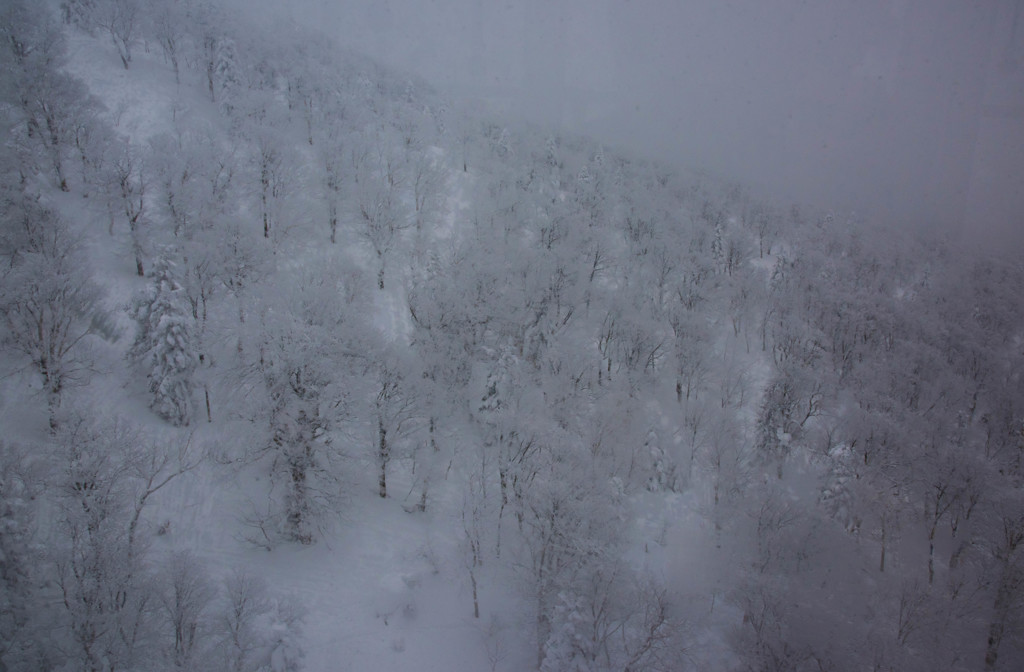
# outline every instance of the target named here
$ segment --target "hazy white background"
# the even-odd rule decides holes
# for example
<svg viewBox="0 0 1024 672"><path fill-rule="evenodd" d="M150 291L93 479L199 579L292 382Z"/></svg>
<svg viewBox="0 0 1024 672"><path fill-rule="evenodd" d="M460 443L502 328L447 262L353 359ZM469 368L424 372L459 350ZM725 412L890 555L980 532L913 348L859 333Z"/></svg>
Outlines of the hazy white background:
<svg viewBox="0 0 1024 672"><path fill-rule="evenodd" d="M342 43L419 75L461 100L485 99L531 119L594 135L609 143L686 166L701 167L769 189L782 197L847 208L902 225L940 227L1001 244L1024 241L1024 1L1015 0L291 0L270 10L338 37Z"/></svg>

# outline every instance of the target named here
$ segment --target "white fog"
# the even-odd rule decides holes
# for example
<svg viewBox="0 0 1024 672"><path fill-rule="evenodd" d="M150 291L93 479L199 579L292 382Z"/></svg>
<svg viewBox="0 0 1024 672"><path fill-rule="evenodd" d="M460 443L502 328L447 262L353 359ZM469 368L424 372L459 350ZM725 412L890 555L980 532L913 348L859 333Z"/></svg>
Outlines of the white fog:
<svg viewBox="0 0 1024 672"><path fill-rule="evenodd" d="M487 2L481 0L373 1L298 0L269 8L279 16L338 38L341 43L422 77L458 100L487 100L510 114L591 135L636 153L742 180L779 196L858 211L889 223L963 233L975 241L979 233L1000 246L1006 239L1024 247L1020 215L1024 202L1024 33L1019 1L871 0L856 3L759 0L676 2L669 0L582 0Z"/></svg>

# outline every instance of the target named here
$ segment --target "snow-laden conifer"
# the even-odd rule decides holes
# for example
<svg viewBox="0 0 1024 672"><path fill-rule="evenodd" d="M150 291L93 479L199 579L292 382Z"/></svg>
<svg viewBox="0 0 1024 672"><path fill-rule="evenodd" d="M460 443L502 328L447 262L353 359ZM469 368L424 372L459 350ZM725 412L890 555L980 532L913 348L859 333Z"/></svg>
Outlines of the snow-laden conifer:
<svg viewBox="0 0 1024 672"><path fill-rule="evenodd" d="M175 426L187 426L192 418L193 377L197 366L197 359L194 349L195 339L184 292L174 276L174 264L166 259L161 259L155 264L150 288L133 302L132 314L138 325L138 334L129 355L147 374L151 396L150 407L160 416Z"/></svg>

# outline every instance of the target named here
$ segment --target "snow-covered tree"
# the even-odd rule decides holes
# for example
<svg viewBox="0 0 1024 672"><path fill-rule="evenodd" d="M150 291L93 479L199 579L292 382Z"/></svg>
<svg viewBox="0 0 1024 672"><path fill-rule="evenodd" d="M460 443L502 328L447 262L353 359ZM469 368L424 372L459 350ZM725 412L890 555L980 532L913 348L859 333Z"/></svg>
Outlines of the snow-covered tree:
<svg viewBox="0 0 1024 672"><path fill-rule="evenodd" d="M263 580L236 569L223 580L225 601L215 622L218 640L213 657L217 669L233 672L259 672L270 669L282 672L296 672L301 669L302 651L298 644L301 635L302 611L295 605L273 595Z"/></svg>
<svg viewBox="0 0 1024 672"><path fill-rule="evenodd" d="M190 37L194 37L187 28L187 0L167 0L156 4L152 9L149 19L149 29L159 42L166 60L170 61L175 77L176 83L180 84L180 65L186 54L186 43Z"/></svg>
<svg viewBox="0 0 1024 672"><path fill-rule="evenodd" d="M331 118L326 123L327 129L318 140L317 147L317 155L320 163L318 167L321 171L321 182L323 198L326 206L328 223L329 237L332 244L336 243L339 220L339 208L341 203L343 187L345 183L344 166L344 135L341 129L337 124L338 120Z"/></svg>
<svg viewBox="0 0 1024 672"><path fill-rule="evenodd" d="M824 394L821 382L814 380L805 372L797 367L788 367L769 383L765 391L757 423L757 437L755 448L759 458L766 463L774 463L778 477L782 478L784 465L794 446L794 442L799 441L808 421L820 413Z"/></svg>
<svg viewBox="0 0 1024 672"><path fill-rule="evenodd" d="M525 443L513 437L510 447L522 451L512 457L511 469L506 471L508 504L517 524L512 529L516 543L509 544L507 554L526 586L534 619L538 666L542 665L549 654L548 643L559 637L567 623L566 598L575 606L578 596L585 601L590 599L592 586L586 586L587 577L614 576L622 535L618 505L622 502L614 494L612 485L594 474L603 472L604 461L598 466L579 440L546 417L539 398L521 400L518 406L499 413L506 428L515 426L517 436L530 437ZM594 595L595 601L588 606L599 604L604 598Z"/></svg>
<svg viewBox="0 0 1024 672"><path fill-rule="evenodd" d="M132 358L146 374L151 396L150 407L161 417L176 426L187 426L192 420L194 412L193 404L194 376L199 361L195 350L194 323L190 315L185 293L175 274L175 265L168 259L161 257L154 266L150 288L133 302L132 314L138 325L137 337L130 353Z"/></svg>
<svg viewBox="0 0 1024 672"><path fill-rule="evenodd" d="M677 665L686 645L681 625L671 614L672 606L665 591L639 577L609 558L604 558L581 569L572 589L560 592L552 616L552 632L544 646L544 657L539 669L543 672L590 672L618 670L651 670L672 669Z"/></svg>
<svg viewBox="0 0 1024 672"><path fill-rule="evenodd" d="M53 422L65 387L85 382L90 366L86 348L88 335L99 332L116 339L116 332L111 330L100 301L102 293L87 273L79 240L60 216L29 195L11 193L3 204L4 224L0 248L5 259L4 269L0 273L0 314L3 318L3 345L28 358L32 367L39 373Z"/></svg>
<svg viewBox="0 0 1024 672"><path fill-rule="evenodd" d="M277 293L263 297L252 339L239 354L243 388L249 390L255 404L251 411L261 434L252 458L263 460L270 473L271 488L266 505L249 520L258 531L254 542L271 546L283 540L310 544L317 539L342 500L342 444L333 437L337 425L347 417L353 360L359 351L352 345L346 306L341 299L345 293L344 279L327 267L304 270L298 277L282 277Z"/></svg>
<svg viewBox="0 0 1024 672"><path fill-rule="evenodd" d="M400 241L400 234L414 225L414 221L406 205L405 192L406 180L401 162L386 143L386 138L378 138L376 146L355 152L361 157L356 167L353 187L354 193L350 201L357 234L370 244L379 264L377 277L379 289L384 289L387 262L392 252Z"/></svg>
<svg viewBox="0 0 1024 672"><path fill-rule="evenodd" d="M410 182L412 188L417 232L423 229L424 225L438 224L437 220L443 211L444 203L444 191L448 176L448 172L438 157L429 148L417 150L411 154Z"/></svg>
<svg viewBox="0 0 1024 672"><path fill-rule="evenodd" d="M286 172L283 168L283 161L280 149L274 146L273 141L264 137L260 140L256 159L259 176L259 189L260 213L262 220L264 238L269 238L271 230L276 227L276 202L283 194Z"/></svg>
<svg viewBox="0 0 1024 672"><path fill-rule="evenodd" d="M129 667L137 661L145 642L151 613L149 573L144 563L143 543L132 528L135 481L132 474L139 437L121 423L93 423L80 418L68 423L59 436L66 467L59 478L62 535L53 554L64 612L64 624L72 648L66 654L80 669L97 670L106 667Z"/></svg>
<svg viewBox="0 0 1024 672"><path fill-rule="evenodd" d="M391 463L396 456L396 442L407 436L421 417L415 387L407 380L409 365L395 352L384 349L375 355L370 375L370 390L375 393L373 400L372 416L376 426L375 437L375 452L378 475L378 495L382 498L388 497L388 475Z"/></svg>
<svg viewBox="0 0 1024 672"><path fill-rule="evenodd" d="M132 48L139 35L142 24L142 13L139 0L96 0L96 9L92 12L94 24L107 32L116 48L124 69L129 69L132 59Z"/></svg>
<svg viewBox="0 0 1024 672"><path fill-rule="evenodd" d="M171 663L172 669L191 670L213 669L210 659L214 643L214 630L212 604L217 596L217 588L207 574L206 569L192 552L175 552L168 560L158 580L160 586L158 595L166 625L162 629L166 643L164 657Z"/></svg>
<svg viewBox="0 0 1024 672"><path fill-rule="evenodd" d="M60 5L61 18L65 24L76 26L88 32L92 31L96 25L96 20L94 16L97 5L97 0L61 0Z"/></svg>
<svg viewBox="0 0 1024 672"><path fill-rule="evenodd" d="M123 214L128 227L130 246L135 259L136 272L139 277L144 277L145 273L143 258L146 239L146 204L147 175L145 171L145 154L138 146L132 145L128 139L116 141L116 146L109 164L108 186L110 215L110 233L113 233L115 217L114 211L120 210Z"/></svg>
<svg viewBox="0 0 1024 672"><path fill-rule="evenodd" d="M192 1L186 8L186 13L193 32L194 53L190 63L202 73L211 102L220 103L230 102L230 97L238 83L237 72L238 64L234 41L230 33L230 24L223 9L217 3L210 0Z"/></svg>
<svg viewBox="0 0 1024 672"><path fill-rule="evenodd" d="M65 166L65 154L73 145L76 127L98 106L81 81L64 70L67 54L63 35L45 12L38 16L32 13L20 2L11 6L0 18L0 31L4 34L6 43L0 53L7 74L4 78L5 96L12 105L4 110L17 123L11 140L23 149L23 155L33 158L39 154L38 162L52 169L56 185L63 191L70 191Z"/></svg>

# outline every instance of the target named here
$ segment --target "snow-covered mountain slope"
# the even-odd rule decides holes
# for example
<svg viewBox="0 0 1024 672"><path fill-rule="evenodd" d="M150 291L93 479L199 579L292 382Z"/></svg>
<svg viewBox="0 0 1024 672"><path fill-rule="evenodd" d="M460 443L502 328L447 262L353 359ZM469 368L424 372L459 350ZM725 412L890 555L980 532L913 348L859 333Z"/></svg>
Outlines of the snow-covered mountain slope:
<svg viewBox="0 0 1024 672"><path fill-rule="evenodd" d="M267 28L202 1L156 3L64 2L63 21L15 1L5 10L2 328L0 535L0 658L8 669L415 670L950 669L1010 669L1020 651L1018 571L1022 329L1020 263L969 257L849 218L772 203L742 189L613 152L595 141L463 113L424 84L286 26Z"/></svg>

